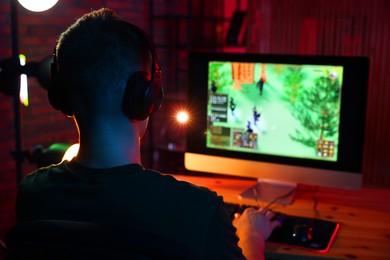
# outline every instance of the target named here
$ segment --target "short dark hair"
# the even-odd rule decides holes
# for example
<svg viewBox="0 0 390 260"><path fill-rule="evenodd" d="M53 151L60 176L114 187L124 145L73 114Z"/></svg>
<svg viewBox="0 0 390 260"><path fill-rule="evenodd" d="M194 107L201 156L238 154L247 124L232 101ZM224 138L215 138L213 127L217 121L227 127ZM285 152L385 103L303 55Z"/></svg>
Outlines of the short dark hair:
<svg viewBox="0 0 390 260"><path fill-rule="evenodd" d="M80 18L65 31L60 36L57 46L58 72L69 98L70 105L76 116L107 113L118 113L127 81L130 75L135 71L140 70L147 51L145 44L134 29L130 27L113 11L107 8L103 8L84 15Z"/></svg>

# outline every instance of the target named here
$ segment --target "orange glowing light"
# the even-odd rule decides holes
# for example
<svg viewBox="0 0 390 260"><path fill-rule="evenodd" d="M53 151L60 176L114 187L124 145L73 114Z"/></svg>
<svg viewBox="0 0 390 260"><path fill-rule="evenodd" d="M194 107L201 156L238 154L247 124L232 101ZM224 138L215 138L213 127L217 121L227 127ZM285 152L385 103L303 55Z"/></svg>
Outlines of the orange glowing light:
<svg viewBox="0 0 390 260"><path fill-rule="evenodd" d="M180 111L177 115L177 117L176 117L178 122L182 123L186 123L189 119L188 113L184 111Z"/></svg>
<svg viewBox="0 0 390 260"><path fill-rule="evenodd" d="M64 155L62 159L62 161L66 160L68 161L72 160L73 157L77 156L79 148L79 143L77 143L72 145L67 149L67 150Z"/></svg>

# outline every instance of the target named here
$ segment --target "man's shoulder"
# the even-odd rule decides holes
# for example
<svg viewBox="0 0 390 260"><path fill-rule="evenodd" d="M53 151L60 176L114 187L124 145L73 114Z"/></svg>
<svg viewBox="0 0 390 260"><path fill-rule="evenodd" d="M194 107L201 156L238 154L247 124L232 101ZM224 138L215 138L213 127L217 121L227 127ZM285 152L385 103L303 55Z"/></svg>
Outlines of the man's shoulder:
<svg viewBox="0 0 390 260"><path fill-rule="evenodd" d="M58 164L57 164L44 167L37 169L26 175L23 179L21 183L21 185L33 182L44 181L46 181L50 174L54 173L54 172L58 173L64 171L62 163Z"/></svg>
<svg viewBox="0 0 390 260"><path fill-rule="evenodd" d="M182 194L187 194L200 196L206 198L213 200L218 200L218 197L216 193L205 187L200 186L193 184L189 182L176 179L175 175L167 174L163 174L159 172L152 170L146 170L147 174L151 178L155 179L156 183L161 189L165 189L169 188L173 190Z"/></svg>

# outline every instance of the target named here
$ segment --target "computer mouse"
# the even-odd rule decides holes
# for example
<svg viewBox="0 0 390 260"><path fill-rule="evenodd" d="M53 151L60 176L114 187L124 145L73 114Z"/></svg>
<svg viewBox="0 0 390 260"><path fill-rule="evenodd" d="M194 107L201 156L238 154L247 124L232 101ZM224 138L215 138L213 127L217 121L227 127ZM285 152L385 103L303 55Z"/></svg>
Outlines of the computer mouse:
<svg viewBox="0 0 390 260"><path fill-rule="evenodd" d="M312 238L312 228L310 225L304 224L298 224L293 227L293 233L292 235L295 241L297 241L303 243L310 241Z"/></svg>

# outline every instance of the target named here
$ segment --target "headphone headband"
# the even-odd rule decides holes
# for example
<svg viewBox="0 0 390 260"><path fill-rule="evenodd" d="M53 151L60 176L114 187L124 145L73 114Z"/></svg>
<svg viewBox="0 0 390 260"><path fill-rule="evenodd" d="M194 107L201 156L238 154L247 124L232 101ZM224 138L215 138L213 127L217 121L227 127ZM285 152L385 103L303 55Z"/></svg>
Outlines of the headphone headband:
<svg viewBox="0 0 390 260"><path fill-rule="evenodd" d="M150 73L143 71L138 71L133 73L129 76L122 102L122 110L130 119L143 120L145 119L158 110L161 106L163 98L162 79L162 74L155 47L147 33L140 28L130 23L123 21L119 21L120 23L113 24L115 25L117 30L122 25L134 32L138 35L147 47L151 54L152 61ZM66 88L62 83L60 71L58 67L58 61L56 53L57 43L53 52L53 60L51 66L51 85L48 90L48 97L51 105L56 109L62 111L66 116L74 116L74 111L72 110ZM124 36L127 33L123 32Z"/></svg>

